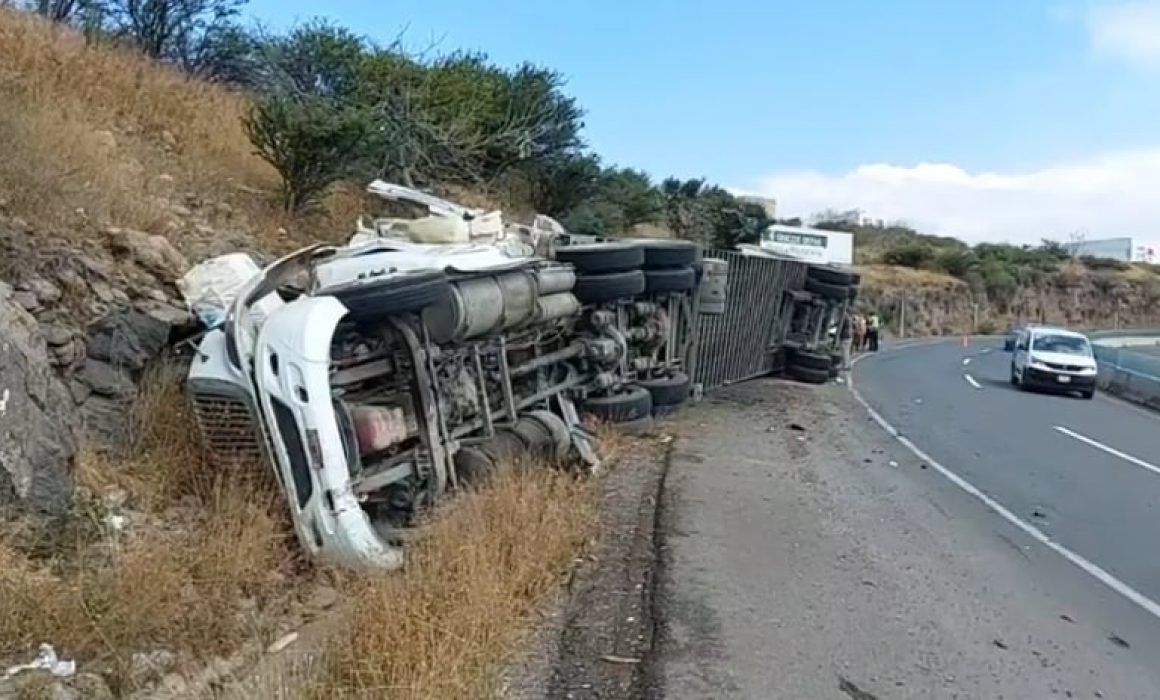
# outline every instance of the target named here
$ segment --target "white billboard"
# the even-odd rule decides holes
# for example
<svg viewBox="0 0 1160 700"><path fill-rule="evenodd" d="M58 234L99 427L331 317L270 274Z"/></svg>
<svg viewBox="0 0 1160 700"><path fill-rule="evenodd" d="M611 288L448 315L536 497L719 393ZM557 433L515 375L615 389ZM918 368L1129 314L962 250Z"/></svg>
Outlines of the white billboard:
<svg viewBox="0 0 1160 700"><path fill-rule="evenodd" d="M840 264L851 265L853 261L853 234L849 233L775 224L768 227L763 233L761 239L761 248L769 251L775 254L821 264Z"/></svg>

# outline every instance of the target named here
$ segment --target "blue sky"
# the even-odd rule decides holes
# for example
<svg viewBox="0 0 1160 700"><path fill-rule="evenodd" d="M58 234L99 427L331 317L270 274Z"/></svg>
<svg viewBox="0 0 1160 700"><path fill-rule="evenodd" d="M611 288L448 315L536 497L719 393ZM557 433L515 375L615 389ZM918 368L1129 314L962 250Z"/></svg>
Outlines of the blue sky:
<svg viewBox="0 0 1160 700"><path fill-rule="evenodd" d="M280 28L314 16L327 16L385 43L405 27L408 44L484 50L503 65L528 60L557 68L569 77L569 88L587 109L587 136L592 146L611 162L642 167L654 175L705 176L724 185L777 196L789 214L827 206L858 206L880 216L913 220L954 233L978 206L990 209L990 202L955 202L953 218L919 210L933 183L936 190L999 187L997 203L1010 207L1010 193L1041 176L1086 169L1094 163L1146 153L1160 145L1160 2L1150 0L1053 2L1042 0L719 0L592 0L581 2L497 0L482 2L345 0L327 5L306 0L251 0L251 14ZM979 228L975 237L1016 236L986 232L1016 225L1009 214ZM893 190L917 177L926 189L903 196ZM1057 228L1075 216L1070 212L1054 221L1032 221L1034 227ZM1091 182L1073 196L1100 198ZM1051 195L1040 182L1030 199ZM1160 185L1160 155L1155 168Z"/></svg>

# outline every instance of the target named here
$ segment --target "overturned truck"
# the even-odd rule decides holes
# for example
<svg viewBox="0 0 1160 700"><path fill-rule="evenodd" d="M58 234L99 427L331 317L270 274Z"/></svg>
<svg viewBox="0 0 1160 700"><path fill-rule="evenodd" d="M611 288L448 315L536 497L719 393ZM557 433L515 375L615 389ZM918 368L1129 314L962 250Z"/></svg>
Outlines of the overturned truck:
<svg viewBox="0 0 1160 700"><path fill-rule="evenodd" d="M627 241L587 245L508 246L491 243L425 244L365 234L348 246L312 246L282 258L248 280L234 295L225 319L203 337L188 376L188 389L205 442L219 460L269 461L288 500L297 537L310 556L343 566L392 570L403 563L402 546L417 516L452 492L478 483L511 464L557 464L590 471L601 467L583 416L638 428L686 401L692 388L684 363L694 338L701 252L697 246L683 241Z"/></svg>

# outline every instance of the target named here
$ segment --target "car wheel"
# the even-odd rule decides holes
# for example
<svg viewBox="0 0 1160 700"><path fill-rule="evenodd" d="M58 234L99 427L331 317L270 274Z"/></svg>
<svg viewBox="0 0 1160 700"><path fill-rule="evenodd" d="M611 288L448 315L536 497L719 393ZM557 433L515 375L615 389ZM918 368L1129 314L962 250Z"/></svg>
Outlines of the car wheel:
<svg viewBox="0 0 1160 700"><path fill-rule="evenodd" d="M592 275L577 276L572 292L581 303L599 303L634 297L644 293L646 286L645 274L640 269Z"/></svg>
<svg viewBox="0 0 1160 700"><path fill-rule="evenodd" d="M636 384L646 389L651 396L652 405L654 414L660 409L678 405L684 403L690 395L692 383L690 378L686 373L677 371L665 376L642 379L638 380Z"/></svg>
<svg viewBox="0 0 1160 700"><path fill-rule="evenodd" d="M804 287L805 291L809 292L826 299L841 301L848 300L851 288L847 285L839 285L823 282L807 277Z"/></svg>
<svg viewBox="0 0 1160 700"><path fill-rule="evenodd" d="M451 296L451 286L446 276L441 272L423 272L388 277L355 283L321 291L320 294L336 297L348 310L349 316L354 319L378 318L387 313L419 312L426 308L446 301Z"/></svg>
<svg viewBox="0 0 1160 700"><path fill-rule="evenodd" d="M685 266L665 269L645 269L644 274L646 281L646 293L682 292L694 289L697 283L696 273L692 267Z"/></svg>
<svg viewBox="0 0 1160 700"><path fill-rule="evenodd" d="M638 244L623 242L567 246L557 249L555 256L556 261L571 263L580 273L607 273L638 269L643 265L645 257L644 251Z"/></svg>
<svg viewBox="0 0 1160 700"><path fill-rule="evenodd" d="M652 407L651 395L646 388L638 386L630 386L623 391L609 395L589 397L582 402L580 407L582 412L595 418L613 423L621 423L630 422L651 415Z"/></svg>
<svg viewBox="0 0 1160 700"><path fill-rule="evenodd" d="M1086 400L1092 400L1095 394L1095 389L1091 390L1087 390L1081 393L1082 398Z"/></svg>
<svg viewBox="0 0 1160 700"><path fill-rule="evenodd" d="M1018 383L1014 365L1010 366L1010 378L1009 380L1011 385L1016 386Z"/></svg>
<svg viewBox="0 0 1160 700"><path fill-rule="evenodd" d="M700 246L689 241L671 240L667 241L661 240L654 241L650 240L636 242L643 250L643 267L647 270L690 266L699 258Z"/></svg>

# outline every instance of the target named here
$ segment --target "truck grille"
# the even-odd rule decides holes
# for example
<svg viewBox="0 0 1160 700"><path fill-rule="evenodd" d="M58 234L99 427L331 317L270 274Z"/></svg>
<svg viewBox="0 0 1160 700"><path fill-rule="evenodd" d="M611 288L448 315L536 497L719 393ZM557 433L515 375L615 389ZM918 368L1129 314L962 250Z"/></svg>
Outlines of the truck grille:
<svg viewBox="0 0 1160 700"><path fill-rule="evenodd" d="M238 399L214 394L194 393L192 397L193 408L203 442L217 463L255 463L262 459L263 454L254 416L247 403Z"/></svg>

